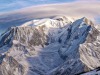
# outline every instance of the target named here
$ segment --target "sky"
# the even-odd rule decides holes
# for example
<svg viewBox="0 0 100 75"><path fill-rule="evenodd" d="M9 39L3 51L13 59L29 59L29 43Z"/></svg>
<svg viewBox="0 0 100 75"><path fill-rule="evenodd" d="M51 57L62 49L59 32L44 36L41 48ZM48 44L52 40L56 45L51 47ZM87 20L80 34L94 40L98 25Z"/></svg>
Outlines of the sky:
<svg viewBox="0 0 100 75"><path fill-rule="evenodd" d="M38 5L49 4L59 3L72 2L76 0L0 0L0 13L2 13L15 10L26 7Z"/></svg>

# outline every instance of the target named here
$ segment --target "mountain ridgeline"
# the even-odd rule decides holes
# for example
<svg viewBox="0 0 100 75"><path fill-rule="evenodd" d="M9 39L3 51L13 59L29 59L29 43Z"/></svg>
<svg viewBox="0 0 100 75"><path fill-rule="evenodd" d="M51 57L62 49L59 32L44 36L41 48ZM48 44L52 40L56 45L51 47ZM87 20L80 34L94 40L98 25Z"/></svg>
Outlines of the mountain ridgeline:
<svg viewBox="0 0 100 75"><path fill-rule="evenodd" d="M94 70L99 67L100 67L100 34L99 29L94 26L97 26L93 24L92 21L91 21L84 17L80 19L75 20L75 19L63 16L59 16L51 19L48 18L42 19L33 20L16 27L12 27L10 28L4 33L0 36L0 75L77 75L81 74L85 72L90 72L88 71Z"/></svg>

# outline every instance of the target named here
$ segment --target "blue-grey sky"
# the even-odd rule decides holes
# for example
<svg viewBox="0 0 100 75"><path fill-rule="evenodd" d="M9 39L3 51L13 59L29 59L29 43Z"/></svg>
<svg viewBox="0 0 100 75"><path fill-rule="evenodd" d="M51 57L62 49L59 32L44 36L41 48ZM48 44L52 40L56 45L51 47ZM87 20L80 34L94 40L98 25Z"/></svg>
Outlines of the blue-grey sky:
<svg viewBox="0 0 100 75"><path fill-rule="evenodd" d="M0 13L2 13L15 10L18 9L30 6L32 6L35 5L33 6L37 5L48 4L59 3L72 2L77 0L0 0Z"/></svg>

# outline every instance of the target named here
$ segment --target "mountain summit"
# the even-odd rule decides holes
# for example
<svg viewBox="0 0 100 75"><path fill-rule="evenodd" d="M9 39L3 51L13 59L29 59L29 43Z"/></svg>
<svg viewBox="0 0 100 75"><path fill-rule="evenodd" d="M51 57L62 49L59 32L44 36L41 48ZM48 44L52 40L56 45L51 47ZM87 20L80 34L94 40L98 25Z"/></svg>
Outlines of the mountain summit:
<svg viewBox="0 0 100 75"><path fill-rule="evenodd" d="M47 18L43 19L33 20L26 23L20 26L14 27L9 28L7 31L0 36L0 75L75 75L80 74L84 72L88 72L97 68L100 67L100 50L99 52L100 46L100 42L99 37L100 39L99 31L91 21L84 17L76 20L72 18L68 18L64 16L60 16L52 19Z"/></svg>

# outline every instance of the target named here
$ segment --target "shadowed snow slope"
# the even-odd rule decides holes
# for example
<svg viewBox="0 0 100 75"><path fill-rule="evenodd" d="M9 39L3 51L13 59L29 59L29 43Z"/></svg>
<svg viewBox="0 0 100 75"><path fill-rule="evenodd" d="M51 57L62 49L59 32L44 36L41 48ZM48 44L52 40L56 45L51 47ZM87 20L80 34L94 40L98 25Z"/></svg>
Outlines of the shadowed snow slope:
<svg viewBox="0 0 100 75"><path fill-rule="evenodd" d="M52 19L47 18L43 19L33 20L26 23L20 26L16 27L12 27L10 28L4 33L0 36L0 75L72 75L79 74L85 72L87 72L96 68L100 67L100 60L99 62L100 56L99 52L100 54L99 48L100 44L99 37L100 37L98 29L96 29L93 23L85 17L77 20L74 20L70 18L68 18L64 16L60 16Z"/></svg>

